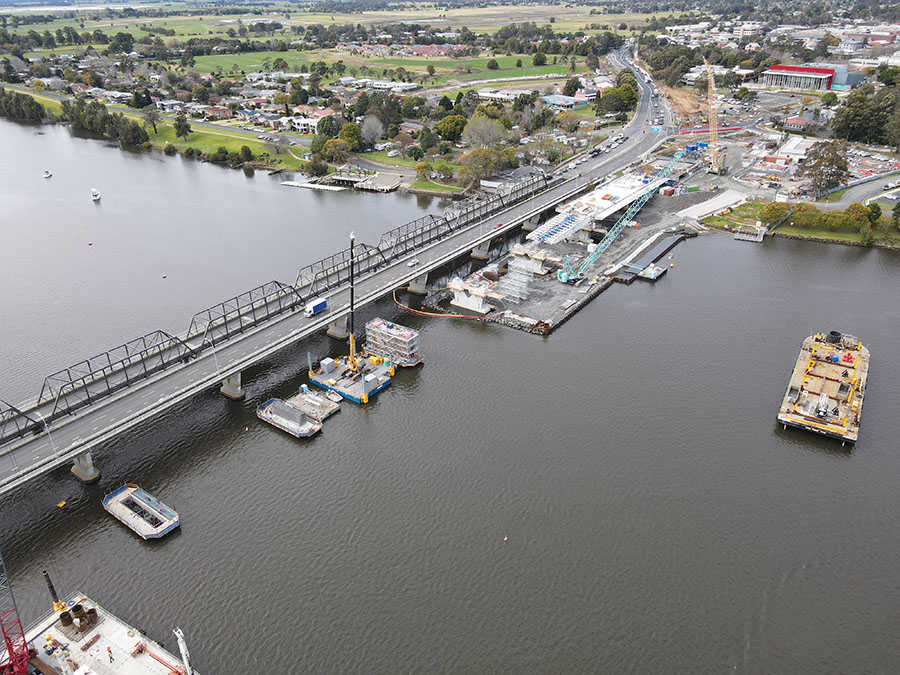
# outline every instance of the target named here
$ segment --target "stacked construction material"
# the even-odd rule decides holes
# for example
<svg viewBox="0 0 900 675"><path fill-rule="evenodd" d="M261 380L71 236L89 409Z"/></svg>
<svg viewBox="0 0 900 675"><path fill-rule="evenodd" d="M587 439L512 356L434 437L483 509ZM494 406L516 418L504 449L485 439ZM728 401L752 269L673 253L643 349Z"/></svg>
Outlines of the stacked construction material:
<svg viewBox="0 0 900 675"><path fill-rule="evenodd" d="M366 351L371 355L377 356L389 361L392 365L407 366L415 366L422 362L422 358L418 350L418 342L419 332L380 318L375 318L366 324Z"/></svg>

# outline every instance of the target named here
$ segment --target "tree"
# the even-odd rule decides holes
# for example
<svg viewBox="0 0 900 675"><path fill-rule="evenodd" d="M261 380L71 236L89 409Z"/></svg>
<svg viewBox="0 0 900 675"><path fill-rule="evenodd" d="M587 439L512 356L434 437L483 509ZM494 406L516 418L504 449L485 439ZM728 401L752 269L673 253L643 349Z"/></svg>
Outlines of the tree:
<svg viewBox="0 0 900 675"><path fill-rule="evenodd" d="M784 202L771 202L760 210L759 217L762 222L767 225L773 225L779 222L789 214L791 210L790 205Z"/></svg>
<svg viewBox="0 0 900 675"><path fill-rule="evenodd" d="M802 165L796 173L798 177L805 177L809 179L810 188L819 194L842 184L847 178L849 174L847 163L847 148L845 142L833 140L815 143L810 149Z"/></svg>
<svg viewBox="0 0 900 675"><path fill-rule="evenodd" d="M143 125L145 129L148 125L152 126L154 134L157 134L157 123L162 119L159 111L154 104L152 104L144 108L143 113L143 118L144 120Z"/></svg>
<svg viewBox="0 0 900 675"><path fill-rule="evenodd" d="M432 164L423 161L418 163L415 168L416 173L418 180L423 180L427 179L432 171Z"/></svg>
<svg viewBox="0 0 900 675"><path fill-rule="evenodd" d="M504 140L507 136L507 131L503 125L497 120L478 114L468 121L462 133L462 139L471 145L477 147L489 147Z"/></svg>
<svg viewBox="0 0 900 675"><path fill-rule="evenodd" d="M634 87L630 84L626 82L617 88L617 92L622 103L623 109L632 109L637 105L638 97Z"/></svg>
<svg viewBox="0 0 900 675"><path fill-rule="evenodd" d="M328 161L334 163L341 163L345 162L350 152L350 148L346 141L339 139L330 139L324 143L321 153L322 157Z"/></svg>
<svg viewBox="0 0 900 675"><path fill-rule="evenodd" d="M486 68L489 70L498 70L499 66L498 62L494 59L490 59L487 63Z"/></svg>
<svg viewBox="0 0 900 675"><path fill-rule="evenodd" d="M328 138L335 138L338 134L341 127L339 123L335 120L334 116L329 115L319 120L316 127L317 133Z"/></svg>
<svg viewBox="0 0 900 675"><path fill-rule="evenodd" d="M567 80L562 90L562 94L566 96L574 96L577 91L581 88L581 83L579 77L573 77Z"/></svg>
<svg viewBox="0 0 900 675"><path fill-rule="evenodd" d="M317 154L307 164L305 168L307 173L312 176L322 176L328 174L328 164L320 158Z"/></svg>
<svg viewBox="0 0 900 675"><path fill-rule="evenodd" d="M868 215L871 225L875 226L880 218L882 214L882 210L880 206L877 202L871 202L868 206L869 213Z"/></svg>
<svg viewBox="0 0 900 675"><path fill-rule="evenodd" d="M427 67L427 74L432 78L435 74L436 70L434 65L430 64Z"/></svg>
<svg viewBox="0 0 900 675"><path fill-rule="evenodd" d="M412 159L417 161L422 159L424 156L424 152L422 148L417 145L413 145L407 149L407 155Z"/></svg>
<svg viewBox="0 0 900 675"><path fill-rule="evenodd" d="M187 141L188 136L192 131L191 127L184 114L180 112L176 117L174 124L174 129L176 137L180 137Z"/></svg>
<svg viewBox="0 0 900 675"><path fill-rule="evenodd" d="M532 57L532 62L533 66L542 66L546 65L547 61L546 55L542 52L538 52Z"/></svg>
<svg viewBox="0 0 900 675"><path fill-rule="evenodd" d="M338 137L346 142L352 151L358 150L362 144L361 132L360 128L356 123L348 122L341 127Z"/></svg>
<svg viewBox="0 0 900 675"><path fill-rule="evenodd" d="M523 67L523 63L521 58L520 58L516 60L515 65L516 68L520 68Z"/></svg>
<svg viewBox="0 0 900 675"><path fill-rule="evenodd" d="M893 219L895 227L900 227L900 200L892 209Z"/></svg>
<svg viewBox="0 0 900 675"><path fill-rule="evenodd" d="M240 160L243 162L248 162L253 160L253 154L249 146L243 144L240 149Z"/></svg>
<svg viewBox="0 0 900 675"><path fill-rule="evenodd" d="M369 115L364 118L360 131L361 140L365 146L372 146L381 138L384 131L384 126L378 118L373 115Z"/></svg>
<svg viewBox="0 0 900 675"><path fill-rule="evenodd" d="M821 99L824 106L828 107L832 107L838 103L838 99L837 95L833 92L829 91L822 95Z"/></svg>
<svg viewBox="0 0 900 675"><path fill-rule="evenodd" d="M467 121L464 115L449 115L435 124L435 131L440 134L441 138L445 140L454 141L458 140L466 126Z"/></svg>

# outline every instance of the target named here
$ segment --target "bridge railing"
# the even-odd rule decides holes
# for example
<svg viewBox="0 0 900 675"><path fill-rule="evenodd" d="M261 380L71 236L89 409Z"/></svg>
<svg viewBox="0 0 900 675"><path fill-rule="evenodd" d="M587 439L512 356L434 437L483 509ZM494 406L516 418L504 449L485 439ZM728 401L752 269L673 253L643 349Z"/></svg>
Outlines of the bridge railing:
<svg viewBox="0 0 900 675"><path fill-rule="evenodd" d="M52 374L45 378L38 401L38 405L51 404L46 420L54 419L97 401L169 367L174 363L184 362L197 353L179 338L162 331L157 330ZM6 439L0 437L0 442Z"/></svg>
<svg viewBox="0 0 900 675"><path fill-rule="evenodd" d="M202 353L278 316L298 309L311 299L342 286L349 281L349 248L300 269L294 285L271 281L195 314L183 339L162 331L155 331L52 374L45 378L36 407L46 411L45 420L49 422L96 402L179 363L184 363ZM447 236L545 189L549 183L544 175L531 175L486 198L472 198L461 203L444 216L427 215L384 233L376 246L360 243L354 247L355 273L359 279L374 273L391 262ZM29 433L39 432L43 426L25 412L11 406L0 406L0 445Z"/></svg>
<svg viewBox="0 0 900 675"><path fill-rule="evenodd" d="M304 303L305 299L293 286L274 280L199 312L193 316L185 339L194 348L201 351L208 345L214 346L286 312L291 311Z"/></svg>

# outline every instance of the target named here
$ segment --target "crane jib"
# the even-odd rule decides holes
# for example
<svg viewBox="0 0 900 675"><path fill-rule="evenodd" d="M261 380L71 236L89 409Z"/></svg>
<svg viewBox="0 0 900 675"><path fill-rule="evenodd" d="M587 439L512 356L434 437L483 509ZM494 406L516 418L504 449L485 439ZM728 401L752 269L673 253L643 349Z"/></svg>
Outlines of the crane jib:
<svg viewBox="0 0 900 675"><path fill-rule="evenodd" d="M567 255L564 260L565 267L557 272L558 280L565 283L573 283L577 280L583 278L589 269L604 251L608 249L611 244L644 205L654 194L658 186L654 185L641 194L629 207L616 223L607 233L594 249L576 270L572 268ZM665 179L669 176L678 162L685 154L685 150L679 150L656 176L656 180Z"/></svg>

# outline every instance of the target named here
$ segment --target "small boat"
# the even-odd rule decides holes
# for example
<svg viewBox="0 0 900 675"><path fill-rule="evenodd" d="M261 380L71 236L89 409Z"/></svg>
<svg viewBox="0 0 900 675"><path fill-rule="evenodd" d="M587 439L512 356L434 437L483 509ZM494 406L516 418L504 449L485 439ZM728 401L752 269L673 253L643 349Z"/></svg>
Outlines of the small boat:
<svg viewBox="0 0 900 675"><path fill-rule="evenodd" d="M341 403L343 399L338 393L330 390L327 390L325 393L326 398L331 401L337 403Z"/></svg>
<svg viewBox="0 0 900 675"><path fill-rule="evenodd" d="M45 170L43 173L43 178L48 179L46 178L50 178L52 175L52 174L49 170Z"/></svg>
<svg viewBox="0 0 900 675"><path fill-rule="evenodd" d="M158 499L146 492L137 485L127 483L104 496L103 501L103 508L144 539L158 539L180 526L179 516L176 511L162 503Z"/></svg>
<svg viewBox="0 0 900 675"><path fill-rule="evenodd" d="M101 197L99 192L96 188L92 188L91 191L91 199L94 201L99 201Z"/></svg>

